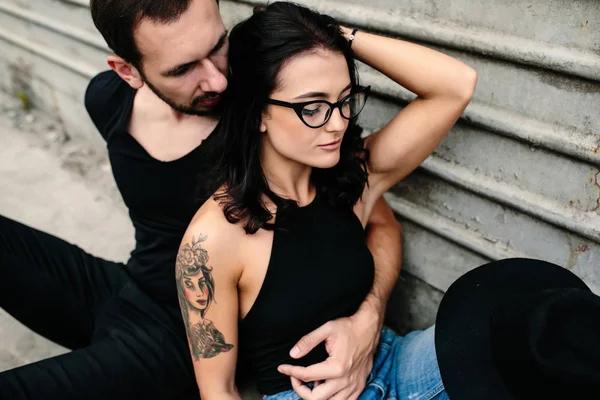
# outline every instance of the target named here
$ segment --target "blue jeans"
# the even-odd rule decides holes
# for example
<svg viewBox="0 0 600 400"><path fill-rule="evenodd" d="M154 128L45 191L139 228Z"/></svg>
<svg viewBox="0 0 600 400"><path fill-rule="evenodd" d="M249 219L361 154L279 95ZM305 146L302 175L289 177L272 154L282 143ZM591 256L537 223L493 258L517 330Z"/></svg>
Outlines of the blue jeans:
<svg viewBox="0 0 600 400"><path fill-rule="evenodd" d="M434 341L434 326L426 330L412 332L403 337L397 335L387 327L382 330L379 345L374 357L373 369L367 381L365 388L358 400L449 400L442 383L437 362ZM263 397L264 400L297 400L301 398L292 390Z"/></svg>

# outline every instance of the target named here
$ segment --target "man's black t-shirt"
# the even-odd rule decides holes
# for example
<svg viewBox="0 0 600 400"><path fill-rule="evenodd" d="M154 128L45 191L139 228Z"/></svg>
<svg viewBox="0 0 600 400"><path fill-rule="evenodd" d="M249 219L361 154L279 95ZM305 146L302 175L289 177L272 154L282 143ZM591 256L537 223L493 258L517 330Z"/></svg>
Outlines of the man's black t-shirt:
<svg viewBox="0 0 600 400"><path fill-rule="evenodd" d="M136 245L127 264L133 280L145 291L156 299L173 305L177 304L175 277L175 259L182 238L189 223L199 206L195 198L195 190L200 173L207 164L211 139L215 136L214 132L195 149L181 158L170 162L162 162L152 157L127 131L136 92L112 70L99 74L91 80L85 95L85 106L92 120L106 141L114 178L129 212L135 231Z"/></svg>

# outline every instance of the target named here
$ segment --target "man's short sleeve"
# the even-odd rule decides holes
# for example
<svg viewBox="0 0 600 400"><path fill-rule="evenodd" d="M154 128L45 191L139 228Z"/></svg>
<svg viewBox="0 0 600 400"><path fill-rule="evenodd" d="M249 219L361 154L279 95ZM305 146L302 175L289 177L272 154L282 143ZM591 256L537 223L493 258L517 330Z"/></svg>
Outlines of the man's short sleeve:
<svg viewBox="0 0 600 400"><path fill-rule="evenodd" d="M131 111L126 109L134 90L113 71L109 70L100 73L93 78L88 85L85 95L85 107L91 119L104 139L108 141L113 132L118 128L125 116L124 113Z"/></svg>

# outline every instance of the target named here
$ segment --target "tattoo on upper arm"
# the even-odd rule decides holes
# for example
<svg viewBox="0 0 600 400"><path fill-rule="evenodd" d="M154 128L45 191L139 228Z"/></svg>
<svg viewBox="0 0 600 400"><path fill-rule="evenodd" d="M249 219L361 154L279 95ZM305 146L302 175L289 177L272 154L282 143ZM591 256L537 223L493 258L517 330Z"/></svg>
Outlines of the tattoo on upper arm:
<svg viewBox="0 0 600 400"><path fill-rule="evenodd" d="M207 237L201 235L196 239L192 238L192 242L182 245L177 256L176 269L177 290L188 337L190 341L192 356L197 362L201 358L212 358L233 348L232 344L227 344L223 335L215 326L212 321L205 318L206 312L214 301L215 291L215 285L212 275L212 268L207 265L209 259L207 250L202 247L202 243L206 241ZM200 314L201 322L191 325L190 318L190 313Z"/></svg>

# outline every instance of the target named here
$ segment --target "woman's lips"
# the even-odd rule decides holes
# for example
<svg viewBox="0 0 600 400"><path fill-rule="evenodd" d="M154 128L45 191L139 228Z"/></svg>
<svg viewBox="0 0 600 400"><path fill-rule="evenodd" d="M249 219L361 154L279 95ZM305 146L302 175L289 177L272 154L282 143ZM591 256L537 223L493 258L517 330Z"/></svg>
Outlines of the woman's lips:
<svg viewBox="0 0 600 400"><path fill-rule="evenodd" d="M202 306L205 306L207 302L206 300L197 300L197 303Z"/></svg>
<svg viewBox="0 0 600 400"><path fill-rule="evenodd" d="M340 146L341 142L341 139L338 139L338 140L318 146L320 148L329 151L337 150Z"/></svg>

